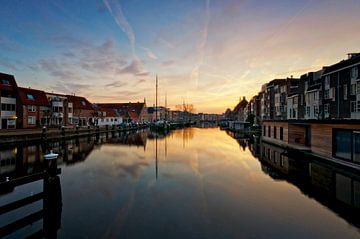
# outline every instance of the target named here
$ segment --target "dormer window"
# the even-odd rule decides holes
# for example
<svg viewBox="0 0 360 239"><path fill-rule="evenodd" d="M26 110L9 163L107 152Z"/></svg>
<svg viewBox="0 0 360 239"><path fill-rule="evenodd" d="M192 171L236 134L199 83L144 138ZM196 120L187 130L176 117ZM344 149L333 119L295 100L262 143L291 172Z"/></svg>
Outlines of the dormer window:
<svg viewBox="0 0 360 239"><path fill-rule="evenodd" d="M82 100L81 103L84 107L86 105L85 101Z"/></svg>
<svg viewBox="0 0 360 239"><path fill-rule="evenodd" d="M353 67L351 70L351 77L352 79L356 79L358 76L358 68L357 67Z"/></svg>
<svg viewBox="0 0 360 239"><path fill-rule="evenodd" d="M27 98L28 100L32 100L33 101L34 100L34 96L31 94L27 94Z"/></svg>
<svg viewBox="0 0 360 239"><path fill-rule="evenodd" d="M1 82L2 84L6 85L10 85L10 81L6 79L2 79Z"/></svg>

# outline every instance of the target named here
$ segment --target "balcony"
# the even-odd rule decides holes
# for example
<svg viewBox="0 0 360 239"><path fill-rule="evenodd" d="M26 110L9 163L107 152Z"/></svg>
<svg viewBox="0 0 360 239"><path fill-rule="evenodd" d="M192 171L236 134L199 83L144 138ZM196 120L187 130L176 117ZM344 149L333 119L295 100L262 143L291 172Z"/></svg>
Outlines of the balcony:
<svg viewBox="0 0 360 239"><path fill-rule="evenodd" d="M6 104L16 104L16 98L6 97L1 97L1 103Z"/></svg>
<svg viewBox="0 0 360 239"><path fill-rule="evenodd" d="M1 117L12 118L14 118L15 120L16 116L16 111L1 111Z"/></svg>
<svg viewBox="0 0 360 239"><path fill-rule="evenodd" d="M63 107L63 102L61 101L52 101L52 106L55 107Z"/></svg>
<svg viewBox="0 0 360 239"><path fill-rule="evenodd" d="M53 117L57 118L61 118L65 115L61 112L53 112L52 115Z"/></svg>

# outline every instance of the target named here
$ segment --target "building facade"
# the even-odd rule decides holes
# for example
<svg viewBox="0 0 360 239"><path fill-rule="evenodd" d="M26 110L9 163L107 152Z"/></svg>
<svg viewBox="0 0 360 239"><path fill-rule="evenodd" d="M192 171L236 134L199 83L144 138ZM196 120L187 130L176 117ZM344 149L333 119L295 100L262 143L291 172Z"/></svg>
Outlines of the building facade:
<svg viewBox="0 0 360 239"><path fill-rule="evenodd" d="M17 109L17 84L15 79L13 75L3 74L5 73L0 73L0 102L1 106L0 117L0 129L15 129L16 127L17 113L16 115Z"/></svg>
<svg viewBox="0 0 360 239"><path fill-rule="evenodd" d="M18 128L35 128L43 126L48 126L50 121L51 114L51 110L49 102L44 91L37 90L28 88L24 88L18 87L18 97L20 106L18 106Z"/></svg>

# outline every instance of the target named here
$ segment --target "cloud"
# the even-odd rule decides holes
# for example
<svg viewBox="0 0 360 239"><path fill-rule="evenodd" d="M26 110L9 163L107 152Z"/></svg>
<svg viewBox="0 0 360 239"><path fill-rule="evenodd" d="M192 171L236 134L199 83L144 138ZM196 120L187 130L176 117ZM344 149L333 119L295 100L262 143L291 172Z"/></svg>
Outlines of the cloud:
<svg viewBox="0 0 360 239"><path fill-rule="evenodd" d="M18 70L18 66L17 64L12 62L8 59L4 58L6 59L0 59L0 66L2 66L11 70L16 71Z"/></svg>
<svg viewBox="0 0 360 239"><path fill-rule="evenodd" d="M142 65L140 61L134 60L131 63L121 69L117 71L117 73L122 74L130 74L140 76L144 76L150 74L147 72L143 72Z"/></svg>
<svg viewBox="0 0 360 239"><path fill-rule="evenodd" d="M168 61L164 61L160 64L163 66L168 67L174 65L175 61L173 60L166 60Z"/></svg>
<svg viewBox="0 0 360 239"><path fill-rule="evenodd" d="M156 53L154 53L148 48L146 48L142 47L142 48L146 53L148 57L154 60L156 60L159 58L154 54Z"/></svg>
<svg viewBox="0 0 360 239"><path fill-rule="evenodd" d="M105 85L105 87L111 87L109 88L123 87L129 84L125 81L116 80L118 81L114 81Z"/></svg>
<svg viewBox="0 0 360 239"><path fill-rule="evenodd" d="M115 20L116 24L120 27L127 37L129 41L133 55L135 59L139 59L138 58L135 51L136 47L136 39L132 27L128 21L123 13L121 5L119 2L113 2L113 4L110 4L108 0L103 0L104 3L109 12Z"/></svg>
<svg viewBox="0 0 360 239"><path fill-rule="evenodd" d="M73 79L75 75L70 69L69 67L66 67L66 63L60 63L55 59L43 59L38 62L41 69L49 73L53 76L63 79Z"/></svg>
<svg viewBox="0 0 360 239"><path fill-rule="evenodd" d="M195 81L196 87L198 87L198 84L200 72L200 68L204 62L204 58L207 41L208 37L208 33L210 17L210 0L206 0L205 15L205 21L204 26L201 32L201 36L200 41L197 47L198 54L198 58L196 63L191 72L190 76L193 81Z"/></svg>
<svg viewBox="0 0 360 239"><path fill-rule="evenodd" d="M70 94L79 93L85 90L90 89L92 85L88 84L82 84L74 83L63 81L57 81L55 85L51 87L50 88L50 89L60 93L66 94Z"/></svg>

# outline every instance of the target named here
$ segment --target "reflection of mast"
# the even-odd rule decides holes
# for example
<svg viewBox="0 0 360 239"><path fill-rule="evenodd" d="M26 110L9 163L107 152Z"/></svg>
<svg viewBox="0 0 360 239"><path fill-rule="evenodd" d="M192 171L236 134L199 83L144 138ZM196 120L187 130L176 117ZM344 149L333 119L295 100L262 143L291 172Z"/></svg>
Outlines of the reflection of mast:
<svg viewBox="0 0 360 239"><path fill-rule="evenodd" d="M156 163L155 168L156 166L156 181L158 177L158 140L156 135L156 141L155 139L156 147L156 151L155 155Z"/></svg>
<svg viewBox="0 0 360 239"><path fill-rule="evenodd" d="M167 136L165 136L165 161L167 157Z"/></svg>
<svg viewBox="0 0 360 239"><path fill-rule="evenodd" d="M156 102L155 109L156 117L155 121L158 121L158 77L156 74Z"/></svg>

